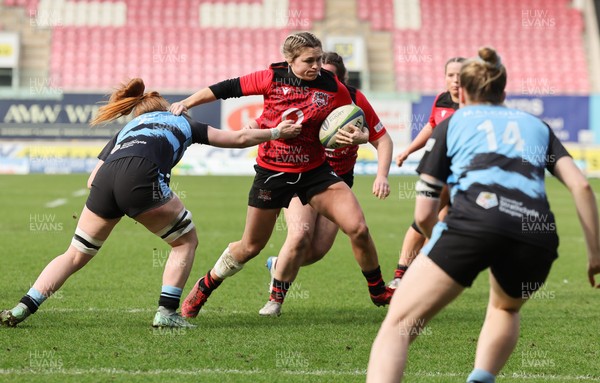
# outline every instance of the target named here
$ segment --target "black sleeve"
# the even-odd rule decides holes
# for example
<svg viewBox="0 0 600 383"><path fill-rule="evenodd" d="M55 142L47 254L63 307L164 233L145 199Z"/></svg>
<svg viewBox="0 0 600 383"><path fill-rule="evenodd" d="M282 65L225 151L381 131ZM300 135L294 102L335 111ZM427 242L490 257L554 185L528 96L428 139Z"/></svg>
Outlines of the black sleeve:
<svg viewBox="0 0 600 383"><path fill-rule="evenodd" d="M447 133L449 122L453 117L444 120L436 126L431 137L427 142L425 146L425 152L416 170L420 174L428 174L445 183L448 177L451 173L451 159L447 155Z"/></svg>
<svg viewBox="0 0 600 383"><path fill-rule="evenodd" d="M119 132L118 131L111 139L102 150L98 156L98 159L105 161L108 157L115 146Z"/></svg>
<svg viewBox="0 0 600 383"><path fill-rule="evenodd" d="M549 131L549 136L548 151L546 157L546 168L550 173L554 174L554 168L557 161L561 158L565 156L571 156L566 149L555 135L550 127L546 124Z"/></svg>
<svg viewBox="0 0 600 383"><path fill-rule="evenodd" d="M190 125L192 133L192 143L209 144L208 137L208 124L203 123L193 120L189 116L184 114L184 118L187 120Z"/></svg>
<svg viewBox="0 0 600 383"><path fill-rule="evenodd" d="M243 96L240 79L239 78L235 78L222 81L216 84L209 86L209 88L213 93L217 99L225 99L235 97L241 97Z"/></svg>

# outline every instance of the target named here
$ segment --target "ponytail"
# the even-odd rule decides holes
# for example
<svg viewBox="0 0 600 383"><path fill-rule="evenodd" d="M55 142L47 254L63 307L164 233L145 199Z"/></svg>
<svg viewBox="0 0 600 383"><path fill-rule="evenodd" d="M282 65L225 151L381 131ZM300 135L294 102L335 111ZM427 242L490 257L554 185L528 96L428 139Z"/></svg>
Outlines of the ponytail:
<svg viewBox="0 0 600 383"><path fill-rule="evenodd" d="M472 101L477 102L489 102L493 104L502 104L504 97L504 92L507 81L507 76L506 69L502 63L501 58L493 48L489 47L481 47L478 52L478 58L469 60L462 66L460 76L460 85L467 93Z"/></svg>
<svg viewBox="0 0 600 383"><path fill-rule="evenodd" d="M133 78L127 84L123 84L111 95L107 104L99 108L98 112L91 122L92 126L105 122L109 122L120 117L129 115L134 110L134 118L145 113L156 111L166 111L169 105L167 101L155 91L144 93L145 87L143 80L140 78Z"/></svg>

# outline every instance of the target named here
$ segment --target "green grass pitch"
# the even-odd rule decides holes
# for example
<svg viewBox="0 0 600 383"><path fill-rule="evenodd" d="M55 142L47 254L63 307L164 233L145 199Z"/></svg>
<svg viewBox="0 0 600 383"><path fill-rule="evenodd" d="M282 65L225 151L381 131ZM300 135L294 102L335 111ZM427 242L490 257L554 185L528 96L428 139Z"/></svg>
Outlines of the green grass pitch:
<svg viewBox="0 0 600 383"><path fill-rule="evenodd" d="M268 298L268 273L263 264L268 256L275 255L283 242L286 224L278 220L272 239L263 252L213 294L197 319L192 320L199 328L180 330L157 330L150 327L160 291L162 272L169 246L129 219L124 218L92 262L75 275L33 316L16 328L0 328L0 381L91 382L162 382L166 381L237 382L364 382L370 347L387 310L371 304L365 282L353 258L348 241L341 233L325 260L301 270L279 318L260 318L257 313ZM523 308L520 342L497 382L600 382L599 292L589 288L586 278L585 245L570 195L555 179L548 180L550 202L555 213L561 240L560 255L543 290ZM45 175L11 176L0 176L1 207L0 308L11 308L30 287L46 263L68 246L86 196L84 175ZM474 285L430 323L411 348L405 382L463 382L472 367L475 347L487 300L487 274L481 274ZM241 238L251 177L175 177L172 186L194 215L200 242L192 273L184 291L184 297L196 280L212 266L228 242ZM376 244L386 281L392 276L405 230L412 220L414 201L414 177L391 177L392 195L383 202L371 196L372 177L356 177L355 191L363 207ZM50 209L46 203L66 198L66 203ZM596 191L600 190L600 182L593 181Z"/></svg>

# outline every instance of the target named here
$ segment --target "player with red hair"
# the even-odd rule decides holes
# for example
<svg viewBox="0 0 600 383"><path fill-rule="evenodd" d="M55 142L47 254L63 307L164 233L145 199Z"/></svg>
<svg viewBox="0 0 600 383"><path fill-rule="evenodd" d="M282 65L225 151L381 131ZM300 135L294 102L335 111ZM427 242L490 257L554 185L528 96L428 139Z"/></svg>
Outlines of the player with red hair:
<svg viewBox="0 0 600 383"><path fill-rule="evenodd" d="M270 130L249 130L234 132L220 130L192 120L187 116L175 116L168 112L169 104L158 92L145 92L143 79L135 78L120 87L112 94L108 103L101 107L93 120L92 126L134 113L134 118L112 138L99 155L100 160L89 178L88 186L91 190L79 219L76 231L66 252L52 260L45 268L29 291L14 308L0 312L0 323L9 326L15 326L37 311L40 305L63 285L69 277L87 264L98 252L116 225L124 215L131 217L169 244L172 248L163 273L163 284L153 325L157 327L194 327L182 318L177 311L182 291L191 270L198 241L192 215L169 187L171 171L191 144L197 143L221 147L247 147L276 138L287 139L297 136L301 130L300 125L285 121Z"/></svg>

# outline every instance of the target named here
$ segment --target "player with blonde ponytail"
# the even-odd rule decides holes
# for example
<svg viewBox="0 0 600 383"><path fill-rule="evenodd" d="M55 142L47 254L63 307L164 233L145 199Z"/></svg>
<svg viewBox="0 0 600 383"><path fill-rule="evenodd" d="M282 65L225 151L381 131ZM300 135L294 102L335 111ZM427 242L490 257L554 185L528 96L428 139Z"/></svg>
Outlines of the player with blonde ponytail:
<svg viewBox="0 0 600 383"><path fill-rule="evenodd" d="M557 257L558 239L555 222L545 192L544 174L547 169L565 185L573 196L587 245L588 259L587 277L592 287L596 287L595 275L600 273L600 237L596 199L588 182L548 125L530 114L503 106L507 76L506 70L495 50L485 46L479 50L479 57L465 62L460 71L459 99L461 108L437 126L426 146L426 152L417 169L420 175L416 188L415 221L429 241L403 278L392 299L390 308L372 347L367 374L367 382L388 383L401 381L407 359L409 345L436 314L471 285L480 272L489 268L490 292L486 315L477 344L474 368L467 378L467 383L493 383L515 348L519 337L520 309L538 288L543 287L553 262ZM451 202L449 211L443 222L437 222L440 192L446 183L450 191ZM530 220L544 221L540 229L523 230L523 223Z"/></svg>

